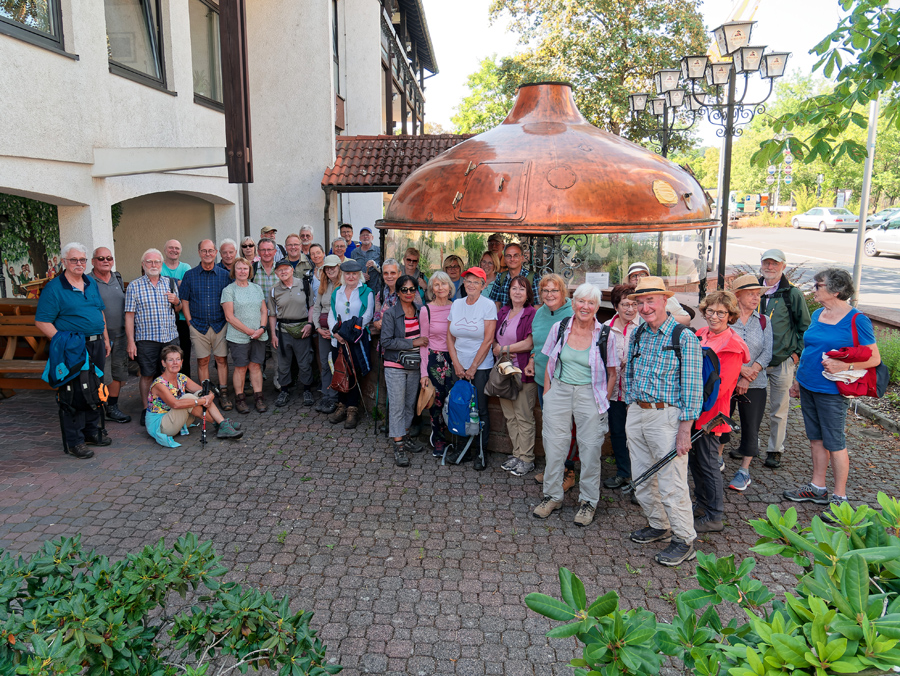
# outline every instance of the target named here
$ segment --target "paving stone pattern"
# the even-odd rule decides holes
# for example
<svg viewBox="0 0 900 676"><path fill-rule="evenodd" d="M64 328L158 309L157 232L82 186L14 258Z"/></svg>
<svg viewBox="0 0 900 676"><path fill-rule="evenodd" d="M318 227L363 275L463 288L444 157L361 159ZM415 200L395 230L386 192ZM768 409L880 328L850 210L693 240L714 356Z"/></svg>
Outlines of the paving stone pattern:
<svg viewBox="0 0 900 676"><path fill-rule="evenodd" d="M543 636L552 624L528 610L522 599L533 590L558 596L557 567L565 565L583 578L590 598L615 588L625 608L643 607L671 619L670 593L694 587L693 563L669 570L651 561L658 547L633 544L625 535L647 522L622 493L604 489L594 525L583 530L572 523L578 490L569 491L563 510L542 522L530 516L541 494L532 477L514 478L498 468L505 456L494 455L486 472L475 472L470 463L448 469L426 454L414 455L409 469L395 469L388 443L368 421L352 432L327 423L324 415L300 406L296 397L283 409L240 416L246 435L237 443L214 439L202 449L196 429L177 450L156 446L136 423L107 426L114 443L85 462L63 455L53 396L45 392L23 392L0 404L0 547L15 553L34 552L45 539L82 533L85 546L115 558L165 537L168 542L189 531L214 542L230 571L229 578L293 597L296 608L310 609L331 658L345 666L344 674L483 675L544 676L573 673L566 663L576 655L574 640L550 641ZM726 489L728 528L697 543L703 551L744 556L757 537L745 521L760 516L770 502L781 503L781 490L808 481L812 468L799 410L792 410L783 467L775 472L753 464L753 484L743 495ZM900 446L892 436L851 416L847 433L852 454L851 499L873 502L879 489L897 495ZM793 584L793 566L781 558L764 558L755 571L776 593ZM132 413L139 407L132 383L119 405ZM800 517L810 519L818 507L799 504ZM726 483L739 463L727 458ZM614 474L614 465L607 465L602 476Z"/></svg>

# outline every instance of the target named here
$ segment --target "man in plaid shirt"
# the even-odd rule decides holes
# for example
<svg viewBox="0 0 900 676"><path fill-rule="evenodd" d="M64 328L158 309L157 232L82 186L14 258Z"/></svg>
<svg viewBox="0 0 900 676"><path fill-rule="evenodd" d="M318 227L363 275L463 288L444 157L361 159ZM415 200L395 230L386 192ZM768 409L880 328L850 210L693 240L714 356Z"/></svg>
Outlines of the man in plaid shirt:
<svg viewBox="0 0 900 676"><path fill-rule="evenodd" d="M511 243L504 248L504 257L508 270L498 275L490 294L490 299L496 303L498 309L510 303L509 290L512 279L518 276L530 277L535 304L540 305L540 295L539 290L540 276L530 271L524 267L525 258L521 244Z"/></svg>
<svg viewBox="0 0 900 676"><path fill-rule="evenodd" d="M679 340L681 359L672 350L673 332L679 323L666 312L666 301L674 294L666 289L662 279L650 276L641 279L629 299L637 301L640 316L646 322L632 333L627 355L624 380L625 400L628 405L626 431L634 476L638 476L675 448L679 454L646 482L637 487L636 496L649 522L649 526L632 532L631 539L641 544L670 540L669 546L655 556L655 560L663 565L676 566L697 556L692 543L696 537L691 499L687 481L688 457L693 422L700 416L703 396L702 353L699 341L690 330L683 330Z"/></svg>

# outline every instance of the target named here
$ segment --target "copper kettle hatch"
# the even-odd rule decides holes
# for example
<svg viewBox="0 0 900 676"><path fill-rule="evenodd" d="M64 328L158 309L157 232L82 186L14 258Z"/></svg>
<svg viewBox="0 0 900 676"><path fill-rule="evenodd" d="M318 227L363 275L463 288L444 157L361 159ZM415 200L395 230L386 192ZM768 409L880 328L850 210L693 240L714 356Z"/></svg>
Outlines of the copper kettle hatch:
<svg viewBox="0 0 900 676"><path fill-rule="evenodd" d="M512 110L499 126L456 145L419 167L401 184L377 226L383 229L491 232L500 231L536 235L645 232L699 229L717 227L701 186L685 169L640 146L589 124L577 109L570 83L544 82L520 86Z"/></svg>

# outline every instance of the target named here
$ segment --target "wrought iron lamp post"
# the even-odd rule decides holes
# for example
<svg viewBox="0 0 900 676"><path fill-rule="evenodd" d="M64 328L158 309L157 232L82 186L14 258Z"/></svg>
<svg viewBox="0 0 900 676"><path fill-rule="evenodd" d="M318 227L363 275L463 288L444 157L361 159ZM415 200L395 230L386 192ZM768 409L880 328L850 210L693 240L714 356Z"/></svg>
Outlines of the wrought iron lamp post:
<svg viewBox="0 0 900 676"><path fill-rule="evenodd" d="M726 252L733 138L742 135L744 125L750 123L757 113L765 112L764 103L772 94L775 78L783 77L790 52L765 52L766 47L750 45L752 29L756 22L727 22L712 31L722 57L730 57L730 61L715 62L706 55L693 55L682 58L680 76L685 82L687 104L705 112L710 122L719 127L715 134L725 140L722 174L722 183L719 196L721 224L718 271L718 288L725 289ZM769 90L761 100L753 102L747 101L749 77L757 72L769 83ZM661 85L669 86L673 89L679 86L678 71L662 70L653 75L658 91ZM738 76L743 76L743 84L740 96L736 95Z"/></svg>
<svg viewBox="0 0 900 676"><path fill-rule="evenodd" d="M705 95L689 96L686 90L678 87L678 70L664 70L656 73L654 77L658 97L653 97L648 93L637 93L629 95L629 108L633 119L637 118L638 114L646 112L654 116L656 120L656 128L648 130L648 134L656 136L660 156L667 157L671 141L675 134L689 130L703 114L702 105ZM690 114L690 123L682 127L676 127L676 115L681 108Z"/></svg>

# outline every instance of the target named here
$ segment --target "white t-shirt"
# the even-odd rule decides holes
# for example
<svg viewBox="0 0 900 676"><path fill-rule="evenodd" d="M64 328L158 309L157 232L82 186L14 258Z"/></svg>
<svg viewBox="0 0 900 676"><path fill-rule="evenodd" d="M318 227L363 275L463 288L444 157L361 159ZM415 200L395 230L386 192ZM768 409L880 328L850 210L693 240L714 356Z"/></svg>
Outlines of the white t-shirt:
<svg viewBox="0 0 900 676"><path fill-rule="evenodd" d="M460 364L466 369L471 366L479 349L485 339L485 321L497 320L497 312L495 303L480 295L474 304L469 305L465 299L454 300L448 317L450 334L456 339L455 346ZM489 369L494 365L493 352L489 351L483 362L478 366L478 370Z"/></svg>

